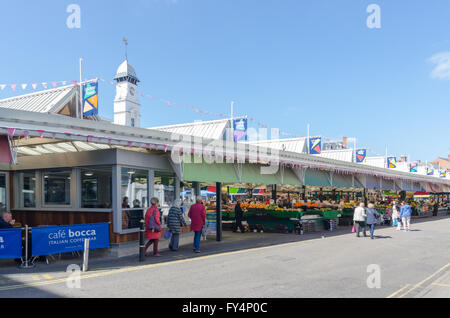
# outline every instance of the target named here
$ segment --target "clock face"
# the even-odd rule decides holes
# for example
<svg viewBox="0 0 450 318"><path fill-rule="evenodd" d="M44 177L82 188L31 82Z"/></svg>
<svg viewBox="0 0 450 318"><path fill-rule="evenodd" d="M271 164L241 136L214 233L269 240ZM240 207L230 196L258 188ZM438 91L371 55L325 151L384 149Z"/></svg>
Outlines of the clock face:
<svg viewBox="0 0 450 318"><path fill-rule="evenodd" d="M130 95L133 96L135 96L136 92L134 88L135 87L131 87L129 91L130 91Z"/></svg>

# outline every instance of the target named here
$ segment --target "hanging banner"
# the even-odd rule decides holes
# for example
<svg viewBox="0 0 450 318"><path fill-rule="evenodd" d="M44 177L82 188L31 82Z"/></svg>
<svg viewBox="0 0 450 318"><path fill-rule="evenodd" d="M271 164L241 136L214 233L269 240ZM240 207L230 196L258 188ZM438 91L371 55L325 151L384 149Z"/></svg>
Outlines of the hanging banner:
<svg viewBox="0 0 450 318"><path fill-rule="evenodd" d="M82 102L83 108L83 113L84 117L92 116L98 114L98 81L94 81L96 82L92 82L84 83L82 87L83 87L83 98Z"/></svg>
<svg viewBox="0 0 450 318"><path fill-rule="evenodd" d="M247 141L247 131L248 123L247 118L240 118L242 119L237 119L233 120L234 142L242 141Z"/></svg>
<svg viewBox="0 0 450 318"><path fill-rule="evenodd" d="M440 173L440 178L446 178L446 172L448 171L444 170L441 170Z"/></svg>
<svg viewBox="0 0 450 318"><path fill-rule="evenodd" d="M416 163L411 163L409 164L410 172L416 173L418 172L417 168L418 170L418 164Z"/></svg>
<svg viewBox="0 0 450 318"><path fill-rule="evenodd" d="M356 162L359 163L365 163L366 161L366 156L367 152L366 149L360 149L356 151Z"/></svg>
<svg viewBox="0 0 450 318"><path fill-rule="evenodd" d="M314 138L310 138L309 144L310 148L310 154L321 154L321 139L320 137L316 137Z"/></svg>
<svg viewBox="0 0 450 318"><path fill-rule="evenodd" d="M56 254L84 250L84 240L89 238L89 249L109 248L109 223L92 223L94 224L72 225L60 226L38 227L32 228L32 256L36 256Z"/></svg>
<svg viewBox="0 0 450 318"><path fill-rule="evenodd" d="M396 158L394 157L387 157L387 168L394 169L392 168L396 168Z"/></svg>
<svg viewBox="0 0 450 318"><path fill-rule="evenodd" d="M11 229L0 229L0 259L14 259L22 257L22 229L18 228Z"/></svg>
<svg viewBox="0 0 450 318"><path fill-rule="evenodd" d="M427 168L426 171L427 171L427 175L430 176L434 175L434 169L430 168Z"/></svg>

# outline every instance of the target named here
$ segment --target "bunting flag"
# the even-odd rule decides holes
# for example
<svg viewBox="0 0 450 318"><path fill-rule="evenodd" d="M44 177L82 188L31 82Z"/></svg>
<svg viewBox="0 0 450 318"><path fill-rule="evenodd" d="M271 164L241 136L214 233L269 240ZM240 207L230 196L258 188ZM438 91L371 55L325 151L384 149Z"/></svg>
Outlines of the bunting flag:
<svg viewBox="0 0 450 318"><path fill-rule="evenodd" d="M8 133L10 139L13 139L16 129L17 128L8 128L6 129Z"/></svg>
<svg viewBox="0 0 450 318"><path fill-rule="evenodd" d="M417 173L418 164L416 163L410 163L409 168L410 168L410 172Z"/></svg>
<svg viewBox="0 0 450 318"><path fill-rule="evenodd" d="M309 151L310 154L321 154L321 139L320 137L316 137L314 138L310 138L309 145L310 148Z"/></svg>
<svg viewBox="0 0 450 318"><path fill-rule="evenodd" d="M6 86L5 84L0 84L0 90L2 90L3 91Z"/></svg>
<svg viewBox="0 0 450 318"><path fill-rule="evenodd" d="M17 91L16 90L17 85L15 84L11 84L11 87L13 91Z"/></svg>
<svg viewBox="0 0 450 318"><path fill-rule="evenodd" d="M29 84L22 84L21 86L24 91L28 85Z"/></svg>
<svg viewBox="0 0 450 318"><path fill-rule="evenodd" d="M356 162L359 163L364 163L366 162L367 150L365 149L360 149L356 151Z"/></svg>
<svg viewBox="0 0 450 318"><path fill-rule="evenodd" d="M388 157L387 160L387 168L392 169L396 168L396 158L394 157Z"/></svg>

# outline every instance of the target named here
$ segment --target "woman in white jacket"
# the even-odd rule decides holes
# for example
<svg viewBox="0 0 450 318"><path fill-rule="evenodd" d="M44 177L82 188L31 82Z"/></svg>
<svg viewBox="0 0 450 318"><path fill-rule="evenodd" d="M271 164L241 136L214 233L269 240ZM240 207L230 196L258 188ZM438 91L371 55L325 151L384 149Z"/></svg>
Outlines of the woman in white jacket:
<svg viewBox="0 0 450 318"><path fill-rule="evenodd" d="M364 203L360 203L358 207L356 208L355 209L353 218L356 229L356 237L360 237L361 226L363 229L363 234L365 238L367 236L366 231L366 224L365 222L366 218L365 207Z"/></svg>
<svg viewBox="0 0 450 318"><path fill-rule="evenodd" d="M397 230L400 230L401 228L400 210L398 205L396 200L395 202L394 200L392 208L392 214L393 226L395 226L394 224L394 220L397 220Z"/></svg>

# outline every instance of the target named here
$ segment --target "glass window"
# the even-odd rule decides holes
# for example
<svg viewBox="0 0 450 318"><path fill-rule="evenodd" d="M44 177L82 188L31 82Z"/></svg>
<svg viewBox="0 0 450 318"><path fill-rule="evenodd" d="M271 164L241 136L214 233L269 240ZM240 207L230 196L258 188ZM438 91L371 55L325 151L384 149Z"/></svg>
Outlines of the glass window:
<svg viewBox="0 0 450 318"><path fill-rule="evenodd" d="M175 176L173 173L167 172L155 171L154 180L154 195L159 199L161 208L165 208L170 206L173 202L175 198Z"/></svg>
<svg viewBox="0 0 450 318"><path fill-rule="evenodd" d="M44 197L44 204L49 205L70 205L70 193L71 173L71 169L66 169L62 170L43 171Z"/></svg>
<svg viewBox="0 0 450 318"><path fill-rule="evenodd" d="M112 208L112 167L105 167L81 168L81 208Z"/></svg>
<svg viewBox="0 0 450 318"><path fill-rule="evenodd" d="M6 210L6 194L7 196L6 189L6 175L4 174L0 174L0 212L4 212L2 211Z"/></svg>
<svg viewBox="0 0 450 318"><path fill-rule="evenodd" d="M149 199L148 198L148 174L147 170L141 170L126 168L121 168L121 187L122 209L122 229L131 229L140 227L140 221L144 216L144 212L148 206Z"/></svg>
<svg viewBox="0 0 450 318"><path fill-rule="evenodd" d="M36 199L35 195L36 187L36 179L35 174L36 173L33 172L29 173L22 173L21 176L22 180L21 181L22 185L21 194L22 203L23 207L36 207Z"/></svg>

